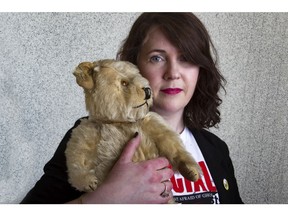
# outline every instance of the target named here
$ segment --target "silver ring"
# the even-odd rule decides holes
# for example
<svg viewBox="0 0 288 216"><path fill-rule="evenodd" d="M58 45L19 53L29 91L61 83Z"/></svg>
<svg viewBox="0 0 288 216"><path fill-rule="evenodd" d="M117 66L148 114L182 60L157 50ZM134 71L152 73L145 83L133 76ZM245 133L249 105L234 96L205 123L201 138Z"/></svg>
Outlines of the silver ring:
<svg viewBox="0 0 288 216"><path fill-rule="evenodd" d="M165 198L169 196L169 192L167 191L167 187L165 183L166 182L160 182L163 183L165 188L164 189L162 193L159 195L164 198Z"/></svg>

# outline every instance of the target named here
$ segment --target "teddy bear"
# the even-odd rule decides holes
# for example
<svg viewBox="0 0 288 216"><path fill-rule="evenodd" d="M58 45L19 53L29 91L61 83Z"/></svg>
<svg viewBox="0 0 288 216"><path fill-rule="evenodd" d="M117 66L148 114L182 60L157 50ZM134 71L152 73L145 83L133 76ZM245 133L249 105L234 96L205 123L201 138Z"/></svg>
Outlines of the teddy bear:
<svg viewBox="0 0 288 216"><path fill-rule="evenodd" d="M153 101L153 94L148 81L140 73L138 69L134 64L124 61L109 59L104 59L93 62L83 62L78 65L73 73L75 75L77 84L84 89L86 108L88 112L88 118L83 118L78 126L72 130L72 134L65 151L69 183L78 190L86 192L94 191L103 181L119 157L126 143L133 137L136 132L141 136L141 142L134 155L132 161L138 162L155 158L160 156L166 157L169 161L173 170L179 172L187 179L191 181L196 181L201 174L201 169L190 153L186 151L178 134L170 128L161 116L154 112L150 111Z"/></svg>

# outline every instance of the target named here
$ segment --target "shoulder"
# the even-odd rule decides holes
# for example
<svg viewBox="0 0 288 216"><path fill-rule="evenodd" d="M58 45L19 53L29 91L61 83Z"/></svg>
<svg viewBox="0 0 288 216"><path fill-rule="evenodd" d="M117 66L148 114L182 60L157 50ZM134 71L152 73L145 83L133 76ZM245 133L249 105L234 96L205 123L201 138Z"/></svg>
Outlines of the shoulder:
<svg viewBox="0 0 288 216"><path fill-rule="evenodd" d="M79 119L75 121L77 122L75 122L73 127L70 129L72 129L80 125L80 123L84 121L84 122L88 120L88 116L80 118Z"/></svg>
<svg viewBox="0 0 288 216"><path fill-rule="evenodd" d="M196 136L201 136L201 137L206 139L207 140L212 142L213 143L223 143L224 141L216 135L210 131L209 131L205 129L197 129L189 128L189 129L195 137Z"/></svg>
<svg viewBox="0 0 288 216"><path fill-rule="evenodd" d="M223 140L213 133L212 132L205 129L199 129L201 130L189 128L197 142L200 148L204 148L209 149L212 151L214 150L218 152L221 151L221 152L229 155L229 150L227 145Z"/></svg>

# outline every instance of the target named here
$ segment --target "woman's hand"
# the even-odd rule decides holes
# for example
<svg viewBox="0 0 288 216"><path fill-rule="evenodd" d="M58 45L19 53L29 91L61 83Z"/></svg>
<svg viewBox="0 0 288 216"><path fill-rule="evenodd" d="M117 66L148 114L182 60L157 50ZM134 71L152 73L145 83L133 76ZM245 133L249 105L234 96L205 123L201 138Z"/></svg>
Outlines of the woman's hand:
<svg viewBox="0 0 288 216"><path fill-rule="evenodd" d="M168 160L164 158L159 158L137 163L132 162L132 158L140 142L140 136L137 135L128 142L119 159L116 163L104 182L93 192L84 194L78 199L78 203L107 203L111 204L116 203L167 203L172 197L172 183L168 180L173 176L173 171L168 168L169 164ZM163 198L160 194L166 189L169 193L169 196Z"/></svg>

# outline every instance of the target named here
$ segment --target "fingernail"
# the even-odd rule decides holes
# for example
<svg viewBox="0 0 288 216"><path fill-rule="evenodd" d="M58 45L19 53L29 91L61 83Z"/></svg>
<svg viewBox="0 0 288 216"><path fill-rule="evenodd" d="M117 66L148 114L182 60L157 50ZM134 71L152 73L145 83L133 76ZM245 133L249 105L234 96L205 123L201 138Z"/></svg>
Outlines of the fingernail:
<svg viewBox="0 0 288 216"><path fill-rule="evenodd" d="M138 136L138 132L135 132L134 136L132 137L135 138Z"/></svg>

